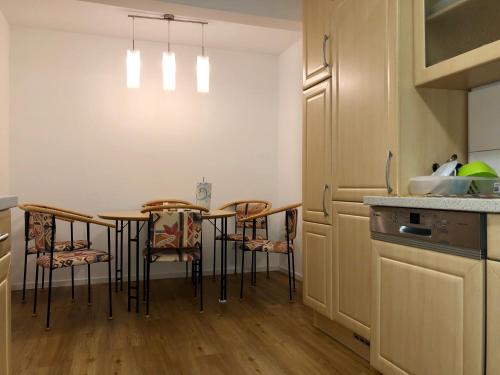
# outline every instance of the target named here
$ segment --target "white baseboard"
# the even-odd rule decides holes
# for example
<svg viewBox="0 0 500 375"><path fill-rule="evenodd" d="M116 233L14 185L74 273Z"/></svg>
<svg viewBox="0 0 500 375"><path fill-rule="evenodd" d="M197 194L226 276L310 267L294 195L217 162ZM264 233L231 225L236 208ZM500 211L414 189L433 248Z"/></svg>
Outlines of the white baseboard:
<svg viewBox="0 0 500 375"><path fill-rule="evenodd" d="M151 279L157 279L180 278L185 277L185 271L180 272L159 273L151 273ZM52 282L53 287L58 287L71 286L71 278L66 278L68 279L56 280ZM104 284L108 282L108 276L101 276L99 277L91 277L91 284ZM87 285L87 278L75 278L75 285ZM23 285L22 282L16 282L12 284L12 290L22 290ZM26 282L26 289L34 289L34 281ZM270 271L278 271L283 272L282 268L278 266L270 266ZM208 276L212 275L213 270L210 268L203 271L204 276ZM266 266L257 266L257 272L266 272ZM46 272L45 287L48 287L48 275ZM232 267L228 267L228 274L232 273L233 269ZM139 275L141 281L143 279L143 275L141 271ZM216 269L216 274L220 274L220 268ZM38 287L42 286L40 277ZM124 282L126 282L127 276L125 273L124 278ZM114 283L114 271L111 276ZM132 280L135 280L135 274L132 274ZM249 273L249 270L245 270L245 273ZM297 279L301 280L297 275Z"/></svg>
<svg viewBox="0 0 500 375"><path fill-rule="evenodd" d="M280 266L279 269L280 272L285 274L288 275L288 268L283 266ZM295 274L296 280L303 281L303 275L300 273L296 272Z"/></svg>

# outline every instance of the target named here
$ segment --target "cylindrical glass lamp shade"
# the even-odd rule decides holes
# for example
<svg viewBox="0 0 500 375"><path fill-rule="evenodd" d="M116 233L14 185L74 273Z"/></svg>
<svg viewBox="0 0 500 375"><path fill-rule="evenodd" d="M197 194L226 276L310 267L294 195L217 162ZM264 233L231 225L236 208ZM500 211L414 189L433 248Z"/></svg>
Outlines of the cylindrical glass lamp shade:
<svg viewBox="0 0 500 375"><path fill-rule="evenodd" d="M163 89L166 91L172 91L176 89L176 64L175 53L171 52L163 52L162 68L163 70Z"/></svg>
<svg viewBox="0 0 500 375"><path fill-rule="evenodd" d="M140 75L141 67L140 50L127 50L127 88L140 88Z"/></svg>
<svg viewBox="0 0 500 375"><path fill-rule="evenodd" d="M209 57L207 56L197 56L197 91L201 93L208 93L209 91L210 72Z"/></svg>

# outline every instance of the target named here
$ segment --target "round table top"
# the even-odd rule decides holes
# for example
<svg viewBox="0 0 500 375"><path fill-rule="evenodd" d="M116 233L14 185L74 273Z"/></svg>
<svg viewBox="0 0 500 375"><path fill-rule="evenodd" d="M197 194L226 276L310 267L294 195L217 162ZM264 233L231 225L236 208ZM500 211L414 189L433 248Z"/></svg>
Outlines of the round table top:
<svg viewBox="0 0 500 375"><path fill-rule="evenodd" d="M149 217L149 213L143 213L139 210L125 210L121 211L110 211L97 214L99 218L108 220L129 221L147 221ZM211 211L202 213L203 219L211 219L226 218L231 217L236 215L236 212L227 210L209 210Z"/></svg>

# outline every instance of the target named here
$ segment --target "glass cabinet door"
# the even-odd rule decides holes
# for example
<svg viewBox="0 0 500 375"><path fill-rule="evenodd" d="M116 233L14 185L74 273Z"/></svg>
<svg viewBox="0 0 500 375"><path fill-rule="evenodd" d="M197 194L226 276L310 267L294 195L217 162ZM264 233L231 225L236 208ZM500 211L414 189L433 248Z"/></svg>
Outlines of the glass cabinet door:
<svg viewBox="0 0 500 375"><path fill-rule="evenodd" d="M500 40L500 0L425 0L425 62L427 67L431 66L440 62L454 57L487 44Z"/></svg>

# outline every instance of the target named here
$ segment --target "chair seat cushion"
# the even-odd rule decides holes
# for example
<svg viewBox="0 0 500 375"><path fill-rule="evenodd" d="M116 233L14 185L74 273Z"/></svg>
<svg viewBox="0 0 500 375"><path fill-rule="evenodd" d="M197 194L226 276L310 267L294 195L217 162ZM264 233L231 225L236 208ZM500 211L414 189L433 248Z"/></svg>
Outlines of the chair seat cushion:
<svg viewBox="0 0 500 375"><path fill-rule="evenodd" d="M54 245L54 251L57 252L68 251L72 251L71 246L71 241L56 241ZM73 242L73 250L81 250L87 248L88 248L86 240L77 240ZM28 248L28 254L36 254L38 249L34 246Z"/></svg>
<svg viewBox="0 0 500 375"><path fill-rule="evenodd" d="M258 251L274 253L287 253L288 251L287 241L282 241L260 240L252 240L245 243L245 250L252 251ZM290 243L290 251L293 251L294 249L293 243Z"/></svg>
<svg viewBox="0 0 500 375"><path fill-rule="evenodd" d="M83 250L73 251L54 252L52 267L53 269L74 266L103 262L107 262L110 259L107 252L105 251L90 249ZM50 254L40 256L37 260L37 264L45 268L50 268Z"/></svg>
<svg viewBox="0 0 500 375"><path fill-rule="evenodd" d="M227 240L230 241L235 241L242 242L243 240L243 234L241 233L231 233L227 235ZM258 240L266 240L265 236L259 235L257 235L256 238ZM250 235L245 235L245 241L250 241L253 237ZM221 233L216 236L216 240L222 240L223 237Z"/></svg>
<svg viewBox="0 0 500 375"><path fill-rule="evenodd" d="M151 262L191 262L200 259L200 249L196 248L184 248L180 249L164 248L151 248ZM147 258L147 247L143 251L143 256Z"/></svg>

